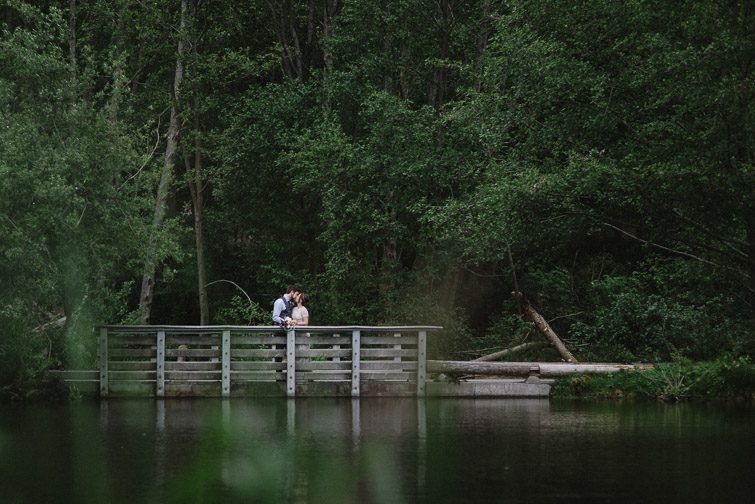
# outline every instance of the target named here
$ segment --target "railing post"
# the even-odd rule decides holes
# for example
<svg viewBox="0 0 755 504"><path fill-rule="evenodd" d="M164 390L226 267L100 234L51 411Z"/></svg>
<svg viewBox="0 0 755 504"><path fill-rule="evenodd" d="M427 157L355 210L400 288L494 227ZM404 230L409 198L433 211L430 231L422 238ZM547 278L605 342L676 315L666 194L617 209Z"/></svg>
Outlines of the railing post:
<svg viewBox="0 0 755 504"><path fill-rule="evenodd" d="M332 348L334 350L340 350L342 346L338 345L333 345ZM340 357L336 356L337 357L333 357L332 360L334 362L340 362ZM337 333L336 333L332 335L335 337L339 337L341 335Z"/></svg>
<svg viewBox="0 0 755 504"><path fill-rule="evenodd" d="M426 341L427 331L418 331L417 352L417 396L425 396L426 380Z"/></svg>
<svg viewBox="0 0 755 504"><path fill-rule="evenodd" d="M230 397L230 352L231 348L230 330L224 330L222 334L221 354L222 356L222 397Z"/></svg>
<svg viewBox="0 0 755 504"><path fill-rule="evenodd" d="M160 398L164 397L165 393L165 331L161 330L157 332L157 355L156 374L157 372L156 381L156 396Z"/></svg>
<svg viewBox="0 0 755 504"><path fill-rule="evenodd" d="M295 397L295 328L290 328L287 332L286 348L287 362L287 396L291 398Z"/></svg>
<svg viewBox="0 0 755 504"><path fill-rule="evenodd" d="M100 371L100 397L108 397L109 393L108 361L108 331L106 327L101 327L99 335L99 349Z"/></svg>
<svg viewBox="0 0 755 504"><path fill-rule="evenodd" d="M360 330L352 330L352 388L351 393L352 397L358 397L360 393Z"/></svg>

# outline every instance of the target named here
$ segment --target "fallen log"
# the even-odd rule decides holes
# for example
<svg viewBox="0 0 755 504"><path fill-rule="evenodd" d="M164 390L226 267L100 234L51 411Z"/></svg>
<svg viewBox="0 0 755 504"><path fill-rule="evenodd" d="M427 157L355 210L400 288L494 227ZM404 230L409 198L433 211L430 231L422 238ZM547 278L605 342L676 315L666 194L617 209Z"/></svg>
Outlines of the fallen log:
<svg viewBox="0 0 755 504"><path fill-rule="evenodd" d="M546 378L553 378L570 375L579 374L592 374L611 373L626 370L635 370L646 369L653 366L641 365L606 363L539 363L540 372L540 376Z"/></svg>
<svg viewBox="0 0 755 504"><path fill-rule="evenodd" d="M539 369L536 364L522 363L498 362L453 361L439 361L427 360L427 368L429 372L453 374L499 375L504 376L527 376L538 373Z"/></svg>
<svg viewBox="0 0 755 504"><path fill-rule="evenodd" d="M650 366L644 365L621 364L611 363L537 363L515 362L490 362L468 361L443 361L427 360L427 371L435 373L481 375L515 377L526 377L530 375L538 375L542 378L552 378L574 374L597 373L609 373L624 370L632 370L645 369Z"/></svg>
<svg viewBox="0 0 755 504"><path fill-rule="evenodd" d="M494 361L511 354L533 348L546 346L545 342L538 341L536 342L528 342L489 354L480 357L473 360L473 361L478 362Z"/></svg>
<svg viewBox="0 0 755 504"><path fill-rule="evenodd" d="M526 302L524 307L526 315L535 325L566 362L572 363L576 363L577 359L574 357L545 319L533 308L529 302Z"/></svg>

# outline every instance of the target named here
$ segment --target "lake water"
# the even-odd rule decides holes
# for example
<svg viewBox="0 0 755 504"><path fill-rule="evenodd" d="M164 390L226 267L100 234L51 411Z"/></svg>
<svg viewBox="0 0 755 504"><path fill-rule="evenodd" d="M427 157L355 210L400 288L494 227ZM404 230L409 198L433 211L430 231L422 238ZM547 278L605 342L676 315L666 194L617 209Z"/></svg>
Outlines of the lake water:
<svg viewBox="0 0 755 504"><path fill-rule="evenodd" d="M391 399L348 399L116 400L58 405L45 404L19 405L0 404L0 502L21 503L79 502L378 502L459 502L533 503L574 502L676 502L755 503L753 478L755 457L755 414L752 409L719 404L594 403L517 399Z"/></svg>

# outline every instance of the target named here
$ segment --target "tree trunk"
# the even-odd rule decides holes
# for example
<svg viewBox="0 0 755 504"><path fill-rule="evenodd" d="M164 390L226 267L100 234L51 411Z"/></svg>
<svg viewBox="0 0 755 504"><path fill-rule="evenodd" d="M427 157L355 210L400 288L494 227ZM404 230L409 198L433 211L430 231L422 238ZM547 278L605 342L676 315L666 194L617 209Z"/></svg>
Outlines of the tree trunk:
<svg viewBox="0 0 755 504"><path fill-rule="evenodd" d="M491 30L490 2L486 0L483 4L482 11L482 15L480 22L479 34L477 43L476 52L477 69L476 76L475 89L477 92L481 92L481 84L484 67L483 60Z"/></svg>
<svg viewBox="0 0 755 504"><path fill-rule="evenodd" d="M267 0L266 2L270 11L277 38L282 50L282 58L281 63L284 73L289 79L296 80L302 80L304 72L301 47L296 29L297 25L295 8L289 0L283 1L277 1Z"/></svg>
<svg viewBox="0 0 755 504"><path fill-rule="evenodd" d="M440 49L439 58L444 61L434 69L430 89L428 100L429 104L437 109L441 107L445 100L446 85L447 77L447 68L444 60L448 58L449 50L450 35L453 28L452 18L453 18L452 6L449 0L439 0L438 4L440 21Z"/></svg>
<svg viewBox="0 0 755 504"><path fill-rule="evenodd" d="M197 264L198 292L199 296L200 316L200 325L209 325L209 306L206 286L207 284L206 265L204 241L204 220L203 216L204 200L204 182L202 178L202 156L199 150L199 141L197 138L196 143L197 143L195 155L193 180L189 180L192 198L194 217L195 240ZM198 130L194 133L198 134Z"/></svg>
<svg viewBox="0 0 755 504"><path fill-rule="evenodd" d="M77 39L76 16L77 4L76 0L70 0L69 5L69 56L71 67L72 93L72 102L75 102L78 96L77 67Z"/></svg>
<svg viewBox="0 0 755 504"><path fill-rule="evenodd" d="M564 360L570 363L576 363L577 361L569 351L558 336L552 329L544 318L533 308L529 302L525 302L524 310L527 316L543 334L550 343L559 353Z"/></svg>
<svg viewBox="0 0 755 504"><path fill-rule="evenodd" d="M383 37L383 52L387 61L393 61L393 40L391 32L392 27L386 22L383 28L384 32ZM391 70L386 69L384 72L383 81L383 88L385 92L389 94L393 92L393 79L391 74ZM380 9L387 13L389 7L385 1L380 1ZM385 17L388 18L387 14Z"/></svg>
<svg viewBox="0 0 755 504"><path fill-rule="evenodd" d="M481 362L494 361L511 354L534 348L547 346L545 342L538 341L536 342L528 342L496 352L474 359L475 362Z"/></svg>
<svg viewBox="0 0 755 504"><path fill-rule="evenodd" d="M107 106L109 110L111 122L117 123L120 106L124 91L127 85L127 79L125 75L125 51L123 48L125 43L123 31L125 27L128 2L122 1L118 9L111 53L111 62L113 66L111 91Z"/></svg>
<svg viewBox="0 0 755 504"><path fill-rule="evenodd" d="M755 207L749 209L745 217L746 235L748 246L747 255L748 253L749 283L749 296L752 312L755 313Z"/></svg>
<svg viewBox="0 0 755 504"><path fill-rule="evenodd" d="M339 0L326 0L323 15L323 33L321 47L322 47L324 68L323 77L323 83L325 91L324 109L325 113L329 113L331 109L332 99L332 89L333 57L330 45L334 34L334 20L339 4Z"/></svg>
<svg viewBox="0 0 755 504"><path fill-rule="evenodd" d="M194 219L195 239L197 266L198 289L200 312L200 325L209 325L209 306L206 286L207 282L204 238L204 223L203 212L205 199L204 194L206 184L203 178L203 162L200 135L201 137L200 122L200 103L198 86L195 80L193 87L194 157L194 167L190 173L188 182L192 199ZM197 49L198 43L195 30L193 44L194 60L197 61Z"/></svg>
<svg viewBox="0 0 755 504"><path fill-rule="evenodd" d="M609 373L624 370L633 370L646 369L652 366L645 365L589 363L582 364L574 363L537 363L515 362L486 362L464 361L439 361L427 360L427 368L429 372L436 373L483 375L515 377L526 377L532 374L538 375L542 378L552 378L574 374L593 373Z"/></svg>
<svg viewBox="0 0 755 504"><path fill-rule="evenodd" d="M384 241L382 247L382 253L380 265L380 274L379 291L383 297L393 290L395 286L394 280L397 268L398 260L398 244L396 239L392 237ZM389 218L389 222L395 222L397 218L397 214L394 203L395 194L392 190L387 193L387 211Z"/></svg>
<svg viewBox="0 0 755 504"><path fill-rule="evenodd" d="M157 192L153 224L154 232L147 255L142 282L140 298L141 323L146 326L150 321L154 287L154 278L157 265L156 234L162 228L166 214L167 200L169 195L173 168L174 168L180 130L179 119L180 88L183 77L183 66L184 42L188 4L188 0L181 0L181 10L180 27L173 87L170 124L167 135L167 142L164 160Z"/></svg>

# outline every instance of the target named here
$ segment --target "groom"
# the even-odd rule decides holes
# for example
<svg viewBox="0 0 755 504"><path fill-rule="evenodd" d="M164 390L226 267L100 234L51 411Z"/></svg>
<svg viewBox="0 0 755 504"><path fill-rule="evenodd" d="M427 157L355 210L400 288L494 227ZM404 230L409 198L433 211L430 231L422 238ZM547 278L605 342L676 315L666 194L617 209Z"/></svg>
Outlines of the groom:
<svg viewBox="0 0 755 504"><path fill-rule="evenodd" d="M295 321L291 320L293 305L292 301L297 293L297 288L293 285L288 285L284 294L275 301L272 314L272 320L273 324L283 326L287 325L292 326L296 325Z"/></svg>
<svg viewBox="0 0 755 504"><path fill-rule="evenodd" d="M294 326L297 324L291 318L293 307L292 301L295 296L297 291L295 285L288 285L284 294L275 301L272 314L272 321L274 325L277 325L283 328ZM284 358L280 357L274 357L273 362L282 362ZM278 350L279 346L275 344L271 346L273 350ZM279 378L277 379L282 379L282 371L277 371Z"/></svg>

